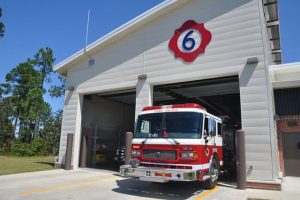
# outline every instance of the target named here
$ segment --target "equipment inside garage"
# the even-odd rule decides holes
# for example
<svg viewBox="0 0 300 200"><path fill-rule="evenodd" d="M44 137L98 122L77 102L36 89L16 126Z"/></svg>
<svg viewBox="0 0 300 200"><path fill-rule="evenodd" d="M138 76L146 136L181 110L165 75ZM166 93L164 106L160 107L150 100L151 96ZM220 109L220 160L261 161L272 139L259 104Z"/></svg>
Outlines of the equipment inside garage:
<svg viewBox="0 0 300 200"><path fill-rule="evenodd" d="M107 169L116 169L116 162L115 160L116 150L124 145L124 133L128 131L133 132L134 128L135 110L135 102L136 96L135 89L127 90L114 92L110 92L98 94L93 94L84 96L82 112L82 125L81 144L80 163L80 167L98 168Z"/></svg>
<svg viewBox="0 0 300 200"><path fill-rule="evenodd" d="M223 119L223 144L224 168L235 174L235 131L241 129L241 110L240 101L239 80L238 76L232 76L220 78L212 79L172 84L154 86L153 103L155 105L182 104L180 103L196 103L206 108L208 112L218 116Z"/></svg>

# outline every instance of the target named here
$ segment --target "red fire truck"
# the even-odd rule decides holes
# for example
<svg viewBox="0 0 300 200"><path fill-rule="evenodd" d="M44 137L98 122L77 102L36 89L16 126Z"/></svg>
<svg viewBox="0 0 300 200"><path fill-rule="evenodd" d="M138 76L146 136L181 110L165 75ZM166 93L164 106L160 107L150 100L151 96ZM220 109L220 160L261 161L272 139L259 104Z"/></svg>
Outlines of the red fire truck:
<svg viewBox="0 0 300 200"><path fill-rule="evenodd" d="M144 181L158 182L181 181L203 181L206 188L214 188L217 182L221 167L223 166L222 149L222 120L219 118L207 112L205 108L197 104L176 104L172 105L156 106L145 107L138 117L134 137L132 141L132 147L130 165L122 165L120 168L120 173L125 176L134 177Z"/></svg>

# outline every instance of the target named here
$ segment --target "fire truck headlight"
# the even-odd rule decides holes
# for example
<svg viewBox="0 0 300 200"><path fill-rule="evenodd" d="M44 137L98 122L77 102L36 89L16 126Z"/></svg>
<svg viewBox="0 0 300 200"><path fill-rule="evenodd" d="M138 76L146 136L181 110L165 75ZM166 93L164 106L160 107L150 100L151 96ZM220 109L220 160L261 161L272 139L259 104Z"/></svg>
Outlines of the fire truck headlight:
<svg viewBox="0 0 300 200"><path fill-rule="evenodd" d="M131 167L136 168L140 165L140 160L136 158L132 159L130 159L130 163Z"/></svg>
<svg viewBox="0 0 300 200"><path fill-rule="evenodd" d="M194 157L194 153L192 152L182 152L181 154L181 158L193 159Z"/></svg>
<svg viewBox="0 0 300 200"><path fill-rule="evenodd" d="M131 155L134 156L141 156L141 151L139 150L132 150L132 151Z"/></svg>

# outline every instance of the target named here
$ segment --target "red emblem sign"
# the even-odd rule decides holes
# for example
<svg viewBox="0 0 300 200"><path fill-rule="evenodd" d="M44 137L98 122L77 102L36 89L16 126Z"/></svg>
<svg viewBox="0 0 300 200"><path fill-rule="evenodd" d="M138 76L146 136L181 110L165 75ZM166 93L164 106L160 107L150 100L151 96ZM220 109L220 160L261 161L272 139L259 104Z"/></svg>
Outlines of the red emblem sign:
<svg viewBox="0 0 300 200"><path fill-rule="evenodd" d="M183 59L186 62L193 62L200 54L204 53L207 46L210 42L212 38L212 35L210 31L209 31L205 28L203 23L199 24L192 20L187 20L181 27L176 30L173 36L169 42L169 49L173 52L175 57Z"/></svg>

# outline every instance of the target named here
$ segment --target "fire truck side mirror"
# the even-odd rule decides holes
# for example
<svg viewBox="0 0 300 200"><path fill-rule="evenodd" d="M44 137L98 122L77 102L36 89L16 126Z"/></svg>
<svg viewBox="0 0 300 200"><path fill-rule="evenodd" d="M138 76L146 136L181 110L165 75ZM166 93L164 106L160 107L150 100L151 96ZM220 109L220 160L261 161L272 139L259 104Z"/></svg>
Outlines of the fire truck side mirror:
<svg viewBox="0 0 300 200"><path fill-rule="evenodd" d="M205 139L205 144L209 143L208 142L208 139L206 137Z"/></svg>

